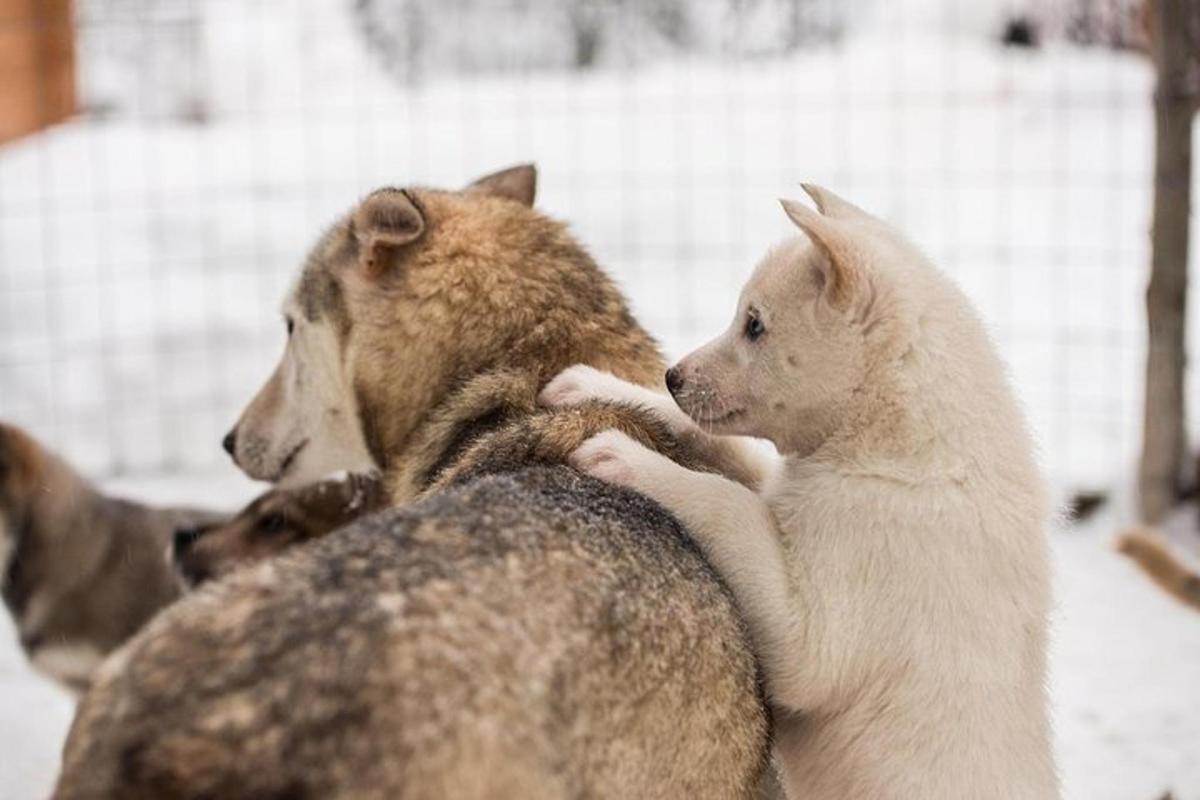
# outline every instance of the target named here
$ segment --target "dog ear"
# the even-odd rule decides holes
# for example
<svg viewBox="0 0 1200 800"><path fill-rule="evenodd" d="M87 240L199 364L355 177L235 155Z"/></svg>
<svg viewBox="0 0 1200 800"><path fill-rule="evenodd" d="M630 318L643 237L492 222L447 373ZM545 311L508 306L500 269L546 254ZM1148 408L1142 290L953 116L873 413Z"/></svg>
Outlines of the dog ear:
<svg viewBox="0 0 1200 800"><path fill-rule="evenodd" d="M299 508L304 538L319 536L342 526L373 509L378 504L370 494L372 488L364 477L352 473L343 477L331 478L293 490L292 499Z"/></svg>
<svg viewBox="0 0 1200 800"><path fill-rule="evenodd" d="M825 293L831 305L838 310L845 310L850 307L862 282L859 271L852 262L851 250L844 241L842 233L833 220L795 201L780 199L781 205L792 222L803 231L824 256L819 262Z"/></svg>
<svg viewBox="0 0 1200 800"><path fill-rule="evenodd" d="M352 218L353 230L359 247L358 264L370 278L380 278L392 262L393 256L398 249L419 239L425 230L425 220L421 210L407 191L390 188L384 188L371 193L355 210Z"/></svg>
<svg viewBox="0 0 1200 800"><path fill-rule="evenodd" d="M10 492L33 492L42 479L43 472L48 456L39 443L17 426L0 422L0 492L6 488Z"/></svg>
<svg viewBox="0 0 1200 800"><path fill-rule="evenodd" d="M8 431L8 427L0 422L0 491L3 491L3 484L10 470L10 448Z"/></svg>
<svg viewBox="0 0 1200 800"><path fill-rule="evenodd" d="M874 219L870 214L857 206L825 188L812 183L801 183L801 187L813 201L822 215L838 219L852 219L856 218L869 219Z"/></svg>
<svg viewBox="0 0 1200 800"><path fill-rule="evenodd" d="M25 471L26 453L32 451L32 443L29 437L23 435L16 426L0 422L0 483L11 477L15 478Z"/></svg>
<svg viewBox="0 0 1200 800"><path fill-rule="evenodd" d="M513 200L529 207L533 206L536 194L537 180L536 166L532 164L521 164L481 177L467 186L465 191L469 193L479 193Z"/></svg>

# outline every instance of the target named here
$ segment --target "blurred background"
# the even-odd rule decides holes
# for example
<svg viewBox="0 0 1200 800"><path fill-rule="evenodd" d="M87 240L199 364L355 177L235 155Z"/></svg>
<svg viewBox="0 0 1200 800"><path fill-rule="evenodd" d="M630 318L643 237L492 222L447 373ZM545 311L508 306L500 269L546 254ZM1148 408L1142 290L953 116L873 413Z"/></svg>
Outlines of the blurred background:
<svg viewBox="0 0 1200 800"><path fill-rule="evenodd" d="M1095 514L1054 534L1060 591L1053 686L1066 797L1084 800L1200 800L1200 614L1174 604L1106 546L1116 529L1138 516L1132 491L1142 436L1155 141L1155 60L1147 0L97 0L0 0L0 419L22 425L105 485L138 497L234 506L256 491L228 462L218 443L284 346L278 306L306 251L324 226L374 186L417 183L453 187L512 163L535 160L540 170L539 208L566 221L630 295L637 315L676 358L727 325L741 284L766 247L792 232L775 198L799 195L799 180L821 182L907 230L973 297L999 342L1039 440L1044 466L1063 498ZM52 777L71 702L31 674L6 639L0 649L0 797L36 797ZM1184 556L1198 552L1194 509L1183 508L1166 521Z"/></svg>

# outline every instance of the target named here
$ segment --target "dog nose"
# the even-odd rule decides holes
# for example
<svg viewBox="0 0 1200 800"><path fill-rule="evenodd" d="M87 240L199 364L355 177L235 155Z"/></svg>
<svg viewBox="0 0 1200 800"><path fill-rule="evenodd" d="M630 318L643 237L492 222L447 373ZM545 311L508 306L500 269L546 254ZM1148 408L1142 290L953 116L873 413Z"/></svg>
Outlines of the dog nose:
<svg viewBox="0 0 1200 800"><path fill-rule="evenodd" d="M176 528L174 533L173 544L173 553L176 558L186 553L192 546L202 535L204 531L200 526L184 526Z"/></svg>
<svg viewBox="0 0 1200 800"><path fill-rule="evenodd" d="M222 447L230 456L234 455L236 443L236 426L226 434L222 441Z"/></svg>
<svg viewBox="0 0 1200 800"><path fill-rule="evenodd" d="M674 395L683 388L683 378L678 366L673 366L666 371L665 378L666 385L670 393Z"/></svg>

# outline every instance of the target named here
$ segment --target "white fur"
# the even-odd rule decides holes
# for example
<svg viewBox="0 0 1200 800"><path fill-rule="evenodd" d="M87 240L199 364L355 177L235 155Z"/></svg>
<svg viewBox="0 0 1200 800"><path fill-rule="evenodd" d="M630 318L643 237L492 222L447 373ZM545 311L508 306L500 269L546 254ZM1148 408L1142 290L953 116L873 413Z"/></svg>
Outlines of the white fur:
<svg viewBox="0 0 1200 800"><path fill-rule="evenodd" d="M92 673L102 661L104 656L96 647L84 644L51 644L37 648L32 657L32 663L41 672L68 686L86 686L90 680Z"/></svg>
<svg viewBox="0 0 1200 800"><path fill-rule="evenodd" d="M686 382L676 395L692 417L724 432L766 436L785 454L783 468L760 494L720 476L690 472L613 430L590 439L573 454L573 464L601 478L631 486L663 504L681 518L730 587L748 624L776 713L776 752L789 797L810 800L859 798L1047 800L1058 796L1044 689L1049 580L1045 533L1052 515L1025 426L993 348L963 295L889 227L824 190L806 187L824 213L788 206L788 212L810 237L771 252L747 285L732 329L679 365ZM605 396L612 385L577 372L568 378L575 398ZM748 314L766 320L765 332L752 340L746 333Z"/></svg>
<svg viewBox="0 0 1200 800"><path fill-rule="evenodd" d="M378 469L367 448L358 417L357 403L349 376L345 372L340 343L329 319L308 320L302 309L297 286L285 307L284 316L294 325L280 363L266 385L252 401L237 424L236 462L252 478L270 481L286 488L314 482L335 469L368 472Z"/></svg>
<svg viewBox="0 0 1200 800"><path fill-rule="evenodd" d="M578 405L597 397L610 401L626 403L644 408L655 413L665 421L670 429L678 434L694 427L692 420L678 408L668 395L652 391L585 364L579 364L563 370L542 389L538 399L541 404L554 407Z"/></svg>

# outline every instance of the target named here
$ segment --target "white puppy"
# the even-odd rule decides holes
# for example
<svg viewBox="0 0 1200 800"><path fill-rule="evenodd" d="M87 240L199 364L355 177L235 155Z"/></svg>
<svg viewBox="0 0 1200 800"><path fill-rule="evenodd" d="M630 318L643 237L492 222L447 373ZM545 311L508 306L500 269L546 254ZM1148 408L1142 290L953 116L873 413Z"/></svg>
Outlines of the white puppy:
<svg viewBox="0 0 1200 800"><path fill-rule="evenodd" d="M666 383L686 416L667 397L582 366L570 368L545 387L542 402L560 406L598 397L648 404L680 432L695 435L697 424L712 433L763 437L774 443L785 459L761 487L689 471L612 430L591 438L575 452L574 464L597 477L632 487L662 503L684 522L735 595L753 638L776 717L776 755L789 796L803 800L861 798L1041 800L1058 796L1044 689L1047 616L1050 597L1046 531L1053 515L1024 422L989 337L961 292L894 229L826 190L805 186L821 213L785 200L785 211L807 236L770 251L744 289L732 328L669 370Z"/></svg>

